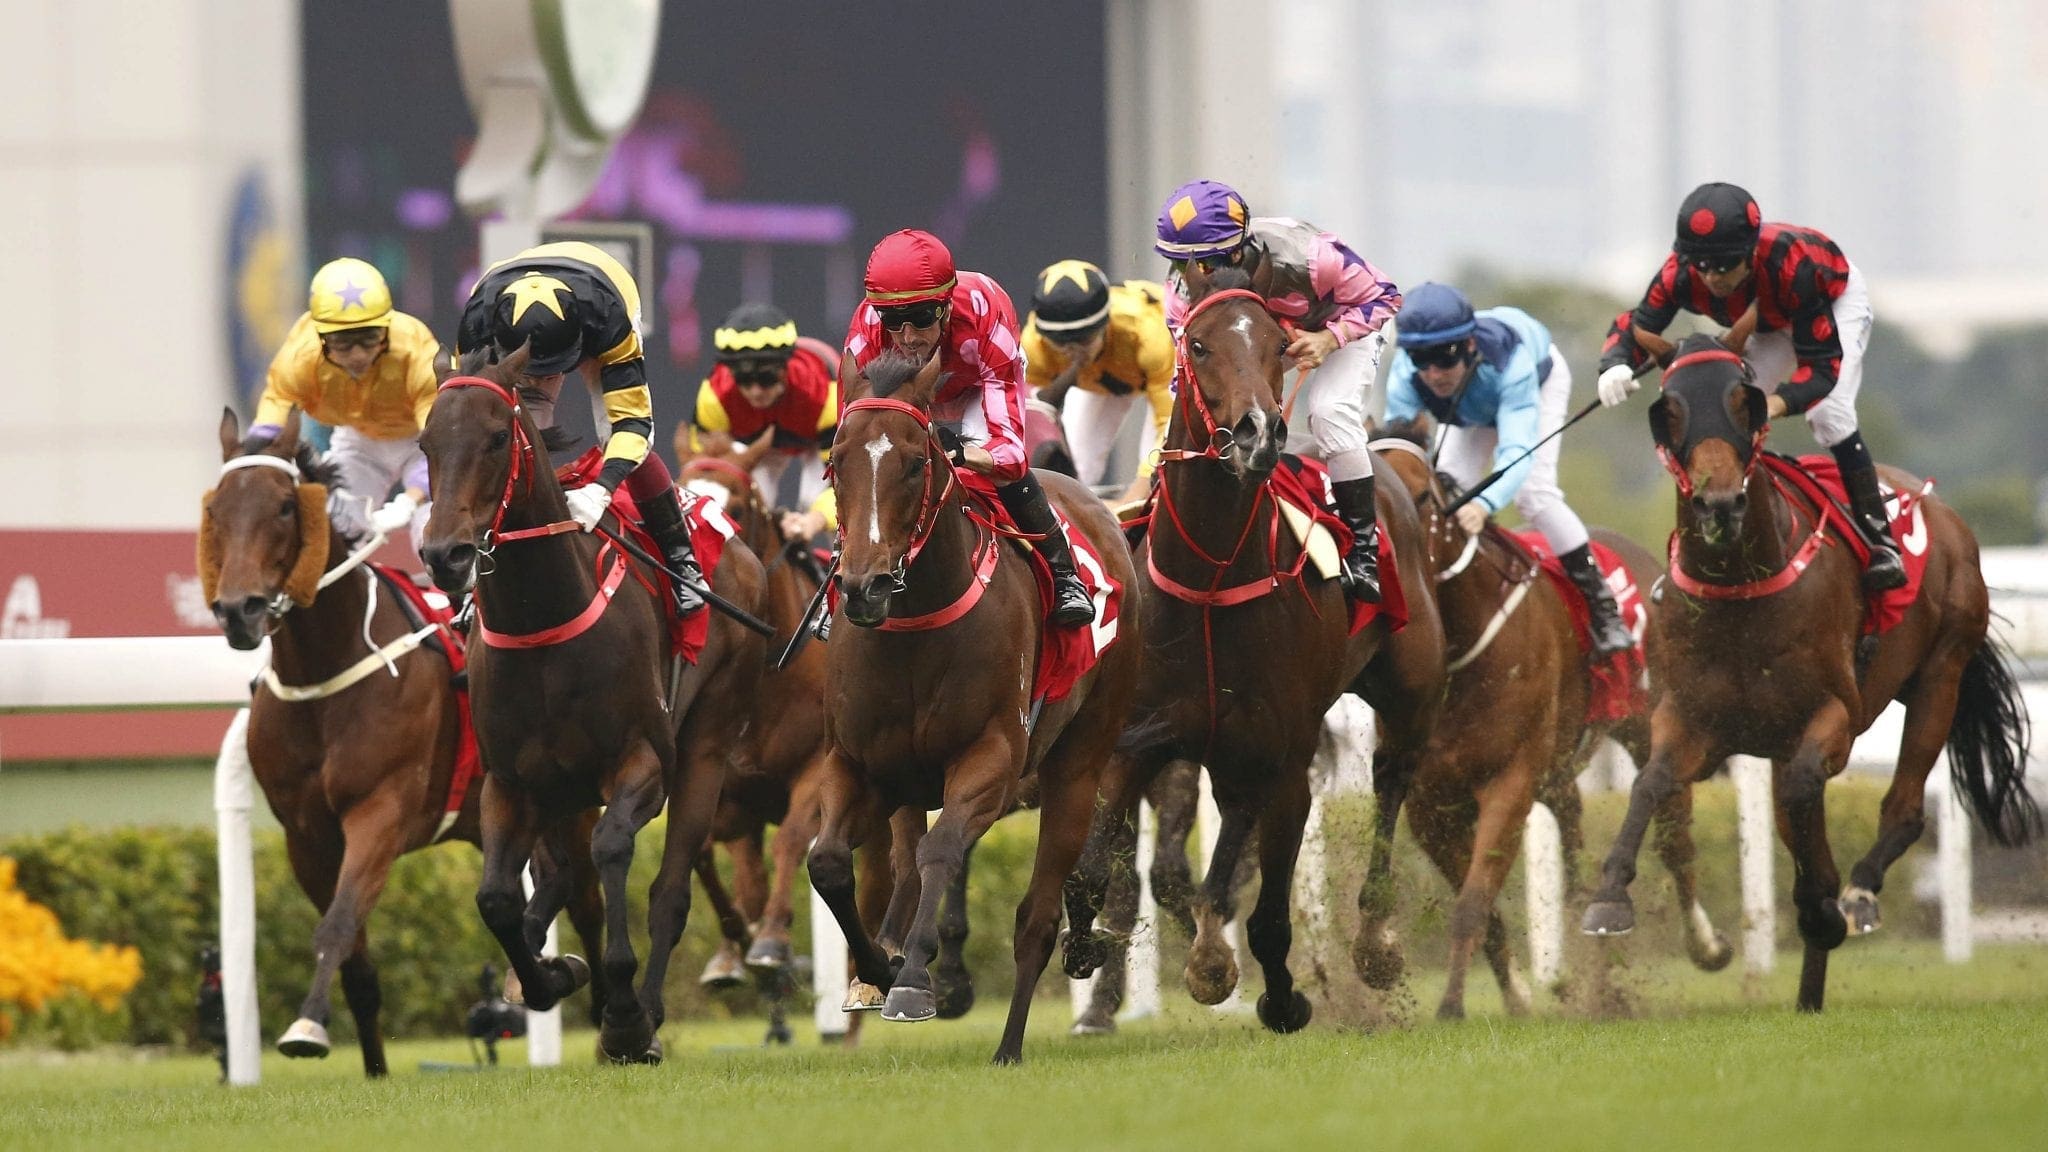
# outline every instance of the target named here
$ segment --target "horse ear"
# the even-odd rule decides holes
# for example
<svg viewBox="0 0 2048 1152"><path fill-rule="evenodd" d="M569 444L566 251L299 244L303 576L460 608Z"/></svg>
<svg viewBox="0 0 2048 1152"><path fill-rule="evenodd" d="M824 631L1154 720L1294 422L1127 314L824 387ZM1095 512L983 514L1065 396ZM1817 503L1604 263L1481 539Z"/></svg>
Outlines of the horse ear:
<svg viewBox="0 0 2048 1152"><path fill-rule="evenodd" d="M842 352L838 380L843 403L871 395L872 388L865 376L860 371L850 349Z"/></svg>
<svg viewBox="0 0 2048 1152"><path fill-rule="evenodd" d="M446 348L437 348L433 362L433 369L438 387L455 374L455 370L450 354Z"/></svg>
<svg viewBox="0 0 2048 1152"><path fill-rule="evenodd" d="M531 358L531 344L529 340L509 354L499 359L496 363L495 382L508 385L525 374L525 370Z"/></svg>
<svg viewBox="0 0 2048 1152"><path fill-rule="evenodd" d="M1651 404L1648 413L1649 424L1653 440L1659 447L1671 452L1677 452L1678 434L1682 429L1684 413L1682 402L1677 401L1672 395L1666 394Z"/></svg>
<svg viewBox="0 0 2048 1152"><path fill-rule="evenodd" d="M224 407L219 427L219 436L223 461L232 459L239 454L241 437L239 420L232 408Z"/></svg>

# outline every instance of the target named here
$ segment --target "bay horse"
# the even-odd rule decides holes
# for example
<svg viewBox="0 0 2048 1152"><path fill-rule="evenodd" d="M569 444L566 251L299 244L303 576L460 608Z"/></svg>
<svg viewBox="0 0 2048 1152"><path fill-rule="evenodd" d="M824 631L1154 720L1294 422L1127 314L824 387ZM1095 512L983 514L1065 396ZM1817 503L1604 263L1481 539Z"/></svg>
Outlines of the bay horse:
<svg viewBox="0 0 2048 1152"><path fill-rule="evenodd" d="M1427 454L1432 423L1426 418L1391 422L1374 442L1390 472L1426 511L1428 565L1444 625L1451 675L1447 700L1407 799L1408 819L1418 844L1459 895L1449 918L1450 953L1439 1019L1463 1019L1465 978L1475 950L1482 948L1511 1016L1529 1013L1530 992L1516 968L1496 900L1519 854L1522 831L1535 801L1543 800L1559 821L1561 839L1574 850L1581 840L1576 776L1600 739L1612 737L1640 764L1649 751L1648 707L1597 724L1587 720L1593 684L1567 593L1497 526L1470 537L1446 513L1453 499ZM1696 854L1690 831L1691 790L1679 788L1658 810L1658 847L1687 915L1687 949L1696 966L1712 972L1729 964L1734 949L1713 927L1697 897ZM1398 981L1402 960L1390 929L1378 921L1362 927L1355 959L1362 981L1384 990ZM1595 531L1594 538L1620 555L1638 589L1648 589L1659 569L1649 552L1616 534ZM1641 620L1634 625L1647 647L1656 643ZM1566 877L1574 877L1576 851L1571 851ZM1367 881L1391 887L1390 876Z"/></svg>
<svg viewBox="0 0 2048 1152"><path fill-rule="evenodd" d="M335 472L300 437L300 418L294 409L273 440L244 442L234 411L224 410L219 428L223 473L203 504L199 568L209 604L231 647L251 651L267 636L272 643L269 667L252 692L247 740L253 774L281 828L295 879L322 915L314 935L315 973L299 1015L277 1044L286 1057L326 1057L330 988L337 973L356 1028L366 1076L387 1075L377 970L369 955L367 925L396 857L443 841L479 842L479 788L467 787L449 824L445 807L456 778L460 717L448 657L425 641L434 631L415 626L364 562L375 541L358 550L329 524L324 499ZM572 877L569 913L578 932L589 943L598 939L602 915L593 870L585 865ZM593 1012L601 1007L601 989L593 988Z"/></svg>
<svg viewBox="0 0 2048 1152"><path fill-rule="evenodd" d="M1358 692L1380 715L1374 779L1383 788L1406 784L1443 703L1444 635L1434 606L1420 521L1406 490L1394 482L1376 486L1379 521L1395 550L1397 576L1410 601L1407 627L1394 631L1383 613L1351 635L1349 600L1336 581L1305 570L1306 552L1282 529L1272 482L1287 437L1280 396L1288 336L1242 275L1225 271L1193 306L1181 337L1178 397L1162 456L1153 529L1138 550L1139 587L1148 616L1144 671L1130 725L1104 774L1100 817L1066 898L1070 926L1064 962L1069 976L1086 977L1106 959L1107 933L1093 932L1119 839L1126 843L1137 797L1169 762L1182 758L1207 766L1222 819L1217 844L1194 903L1196 934L1185 973L1189 993L1201 1004L1221 1003L1238 983L1237 963L1223 935L1240 855L1256 829L1261 885L1245 930L1266 979L1257 1014L1270 1031L1291 1032L1306 1026L1313 1011L1286 966L1292 939L1290 892L1311 795L1309 770L1328 710L1342 692Z"/></svg>
<svg viewBox="0 0 2048 1152"><path fill-rule="evenodd" d="M1917 497L1911 533L1902 541L1908 559L1925 552L1923 582L1897 625L1877 636L1866 661L1857 658L1867 608L1860 590L1861 561L1827 526L1827 514L1762 462L1767 425L1766 397L1739 356L1710 336L1694 336L1679 346L1648 416L1653 439L1677 485L1677 512L1662 600L1653 610L1659 635L1655 674L1667 689L1652 714L1652 749L1582 925L1589 934L1625 933L1634 923L1628 888L1650 811L1734 754L1771 759L1778 830L1794 861L1793 898L1805 950L1796 1005L1802 1012L1823 1010L1828 955L1851 930L1867 933L1880 925L1878 898L1887 868L1922 834L1925 780L1945 744L1954 783L1994 842L2022 844L2040 829L2040 814L2025 789L2027 726L2023 703L2000 647L1988 634L1989 605L1974 537L1958 515L1912 476L1889 466L1881 474L1893 491ZM1845 767L1853 741L1894 698L1906 705L1903 739L1874 845L1854 867L1844 890L1826 837L1824 783Z"/></svg>
<svg viewBox="0 0 2048 1152"><path fill-rule="evenodd" d="M538 958L538 940L560 906L557 886L538 878L531 904L522 894L521 875L537 845L601 804L589 851L601 881L606 922L601 976L608 989L599 1047L612 1061L659 1061L663 977L690 910L690 872L706 842L731 751L739 742L765 659L765 643L727 615L712 615L699 659L674 682L663 599L671 594L662 575L629 552L610 531L577 532L560 484L539 446L547 443L514 387L527 360L523 348L493 366L471 356L462 375L443 382L421 437L435 496L421 550L437 584L452 594L473 589L480 643L469 656L473 712L486 772L481 813L484 865L477 901L480 914L503 948L531 1008L543 1010L591 976L580 958ZM626 882L636 834L667 802L669 811L663 857L649 900L650 954L637 999L628 992L639 965L628 932ZM742 542L729 540L710 584L714 592L748 612L757 612L765 592L760 564Z"/></svg>
<svg viewBox="0 0 2048 1152"><path fill-rule="evenodd" d="M859 981L886 991L884 1019L922 1020L938 1012L930 966L938 947L937 904L976 840L1014 804L1027 773L1036 772L1041 804L1040 830L1029 889L1018 908L1013 948L1017 980L995 1062L1018 1063L1033 991L1054 947L1060 918L1060 889L1087 836L1101 764L1117 738L1136 685L1142 638L1140 612L1126 599L1112 633L1101 620L1091 627L1099 658L1063 698L1035 703L1031 697L1045 616L1030 562L968 496L928 411L941 364L885 355L861 374L846 356L840 378L847 398L832 449L834 487L841 523L840 601L826 664L827 742L820 832L809 858L811 880L844 931ZM916 892L900 963L875 943L858 916L851 852L861 816L892 814L892 853L915 839L915 858L896 880L893 913ZM1109 577L1128 589L1134 576L1118 523L1087 490L1067 477L1038 473L1049 496L1094 546ZM944 809L920 837L927 809Z"/></svg>

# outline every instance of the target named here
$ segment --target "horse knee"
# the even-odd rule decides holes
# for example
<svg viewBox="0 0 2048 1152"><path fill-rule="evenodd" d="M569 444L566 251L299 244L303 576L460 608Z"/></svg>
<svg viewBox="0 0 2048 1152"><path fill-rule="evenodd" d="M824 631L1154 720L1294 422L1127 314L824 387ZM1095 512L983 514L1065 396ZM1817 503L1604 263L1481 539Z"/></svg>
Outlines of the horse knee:
<svg viewBox="0 0 2048 1152"><path fill-rule="evenodd" d="M374 1017L381 1011L381 989L375 966L365 958L353 957L343 963L340 974L344 995L352 1011L360 1017Z"/></svg>
<svg viewBox="0 0 2048 1152"><path fill-rule="evenodd" d="M476 902L481 919L495 931L517 931L523 916L524 901L520 893L515 890L484 888L477 893Z"/></svg>
<svg viewBox="0 0 2048 1152"><path fill-rule="evenodd" d="M1822 799L1826 778L1816 765L1804 762L1806 758L1802 757L1790 765L1780 775L1777 785L1779 802L1788 808L1803 808L1817 803Z"/></svg>
<svg viewBox="0 0 2048 1152"><path fill-rule="evenodd" d="M854 885L853 855L851 849L843 845L827 845L821 841L813 847L808 856L807 865L811 884L821 895L851 893Z"/></svg>
<svg viewBox="0 0 2048 1152"><path fill-rule="evenodd" d="M1486 930L1492 909L1490 900L1483 901L1469 895L1462 895L1454 904L1447 925L1451 938L1456 941L1466 941L1479 938Z"/></svg>
<svg viewBox="0 0 2048 1152"><path fill-rule="evenodd" d="M626 827L623 822L601 821L591 839L591 854L594 865L601 871L613 868L624 868L630 865L634 848L634 838L632 830Z"/></svg>

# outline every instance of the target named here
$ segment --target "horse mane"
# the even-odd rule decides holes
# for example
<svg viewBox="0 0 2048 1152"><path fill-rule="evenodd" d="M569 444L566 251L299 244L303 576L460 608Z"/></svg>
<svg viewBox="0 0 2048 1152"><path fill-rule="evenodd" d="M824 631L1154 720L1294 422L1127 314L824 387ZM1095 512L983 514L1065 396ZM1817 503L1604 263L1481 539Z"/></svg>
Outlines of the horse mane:
<svg viewBox="0 0 2048 1152"><path fill-rule="evenodd" d="M1210 291L1218 291L1251 288L1253 283L1250 272L1239 265L1229 265L1218 268L1209 275Z"/></svg>
<svg viewBox="0 0 2048 1152"><path fill-rule="evenodd" d="M1404 441L1426 449L1431 446L1432 439L1433 421L1424 414L1410 417L1391 419L1383 423L1374 422L1369 430L1373 439L1390 439Z"/></svg>
<svg viewBox="0 0 2048 1152"><path fill-rule="evenodd" d="M924 365L920 361L892 350L883 353L868 365L862 373L869 385L870 395L877 397L888 397L900 390L913 379Z"/></svg>

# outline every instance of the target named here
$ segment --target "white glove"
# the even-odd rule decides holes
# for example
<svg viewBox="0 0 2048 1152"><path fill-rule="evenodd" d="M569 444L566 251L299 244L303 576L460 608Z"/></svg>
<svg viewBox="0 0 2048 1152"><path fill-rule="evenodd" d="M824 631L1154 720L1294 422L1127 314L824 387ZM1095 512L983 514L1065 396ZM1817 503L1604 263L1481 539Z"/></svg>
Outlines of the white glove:
<svg viewBox="0 0 2048 1152"><path fill-rule="evenodd" d="M372 533L389 536L407 530L418 509L418 503L409 493L401 492L386 504L370 513L368 520L368 525Z"/></svg>
<svg viewBox="0 0 2048 1152"><path fill-rule="evenodd" d="M365 535L368 527L369 503L367 498L358 497L340 488L330 490L327 507L330 524L344 539L355 540Z"/></svg>
<svg viewBox="0 0 2048 1152"><path fill-rule="evenodd" d="M1598 395L1603 406L1612 407L1621 404L1640 387L1632 368L1625 363L1612 366L1602 372L1598 379Z"/></svg>
<svg viewBox="0 0 2048 1152"><path fill-rule="evenodd" d="M611 491L601 484L592 483L568 492L566 498L571 516L585 533L591 531L609 508L611 501Z"/></svg>

